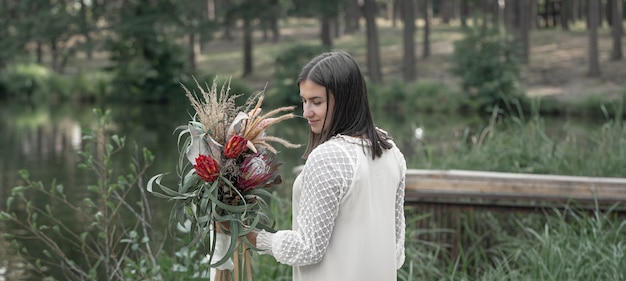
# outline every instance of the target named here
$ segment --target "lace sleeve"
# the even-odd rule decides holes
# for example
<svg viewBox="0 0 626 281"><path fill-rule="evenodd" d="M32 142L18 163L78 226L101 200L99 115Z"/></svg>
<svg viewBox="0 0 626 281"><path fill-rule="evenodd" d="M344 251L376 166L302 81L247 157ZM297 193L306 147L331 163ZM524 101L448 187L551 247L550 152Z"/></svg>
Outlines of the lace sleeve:
<svg viewBox="0 0 626 281"><path fill-rule="evenodd" d="M339 203L343 195L351 183L354 172L354 168L349 154L340 144L330 141L321 145L310 154L302 172L302 183L300 201L300 211L296 218L298 226L295 230L289 230L279 231L275 234L263 233L259 234L257 241L259 248L269 250L279 262L294 266L298 266L318 263L325 254L339 209Z"/></svg>
<svg viewBox="0 0 626 281"><path fill-rule="evenodd" d="M405 250L404 246L405 242L405 232L406 224L405 226L404 203L405 193L406 171L406 162L403 156L399 150L395 150L398 157L402 166L402 178L400 184L397 189L396 194L396 214L395 218L396 222L396 266L398 270L403 264L405 260Z"/></svg>

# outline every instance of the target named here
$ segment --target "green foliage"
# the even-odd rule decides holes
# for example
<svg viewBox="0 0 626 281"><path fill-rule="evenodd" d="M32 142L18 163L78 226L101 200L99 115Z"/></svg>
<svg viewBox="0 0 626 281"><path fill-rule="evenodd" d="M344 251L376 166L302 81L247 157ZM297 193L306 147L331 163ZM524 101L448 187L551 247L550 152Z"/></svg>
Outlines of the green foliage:
<svg viewBox="0 0 626 281"><path fill-rule="evenodd" d="M184 49L176 41L175 33L166 31L167 22L173 20L167 16L172 11L163 11L162 7L131 1L119 14L119 18L112 19L113 30L117 35L108 39L106 49L111 53L110 58L113 64L110 68L113 74L113 95L109 98L117 100L138 101L165 101L180 93L180 83L191 82L190 72L186 63Z"/></svg>
<svg viewBox="0 0 626 281"><path fill-rule="evenodd" d="M170 270L161 271L161 263L167 265L168 260L159 259L161 249L155 246L156 240L151 226L149 206L142 184L144 174L154 160L154 156L146 149L136 151L135 157L128 165L129 171L113 170L112 165L116 156L124 149L126 141L124 137L108 134L109 114L100 117L98 129L85 135L86 146L80 153L82 160L78 167L94 172L94 182L86 186L84 191L71 194L65 192L64 186L53 181L49 187L30 178L28 171L22 171L21 175L25 184L13 188L7 200L7 209L0 212L0 219L7 223L11 223L17 231L7 234L13 239L13 243L20 254L25 256L36 273L49 279L62 278L66 280L177 280L172 276L167 276ZM33 200L39 196L46 197L46 204L42 206ZM176 264L175 259L171 259L168 264ZM68 210L73 216L69 217L65 216Z"/></svg>
<svg viewBox="0 0 626 281"><path fill-rule="evenodd" d="M490 110L496 105L507 109L511 114L515 112L510 105L521 97L519 86L520 75L520 63L518 59L518 49L513 37L496 29L484 30L479 27L467 30L465 38L455 42L452 57L453 66L450 71L462 79L461 86L468 96L469 105L481 111Z"/></svg>
<svg viewBox="0 0 626 281"><path fill-rule="evenodd" d="M71 93L68 97L69 99L86 100L100 100L111 94L113 90L111 86L112 77L109 73L102 71L95 71L93 72L81 73L72 78L73 82L71 86Z"/></svg>
<svg viewBox="0 0 626 281"><path fill-rule="evenodd" d="M297 77L301 69L309 60L323 52L328 51L327 47L320 45L296 45L289 48L276 57L275 66L274 79L276 84L272 86L272 91L268 95L272 98L267 98L275 103L279 103L285 105L290 105L299 104L300 98L298 94L299 90L296 84Z"/></svg>
<svg viewBox="0 0 626 281"><path fill-rule="evenodd" d="M0 86L4 89L4 93L0 92L0 97L14 98L18 100L30 100L38 97L46 96L48 92L48 83L52 74L47 68L37 64L14 64L16 65L11 65L0 71Z"/></svg>
<svg viewBox="0 0 626 281"><path fill-rule="evenodd" d="M368 91L371 107L377 110L387 111L396 113L400 116L404 116L412 112L418 111L425 112L454 112L460 108L463 103L463 97L455 94L445 85L436 82L420 81L407 84L399 80L394 80L382 86L372 84L368 84Z"/></svg>
<svg viewBox="0 0 626 281"><path fill-rule="evenodd" d="M81 73L75 76L66 76L52 72L49 68L36 64L15 64L10 65L0 72L0 90L0 98L5 97L17 100L26 101L31 101L70 100L85 100L90 101L102 99L111 93L111 78L109 74L97 71L95 72Z"/></svg>

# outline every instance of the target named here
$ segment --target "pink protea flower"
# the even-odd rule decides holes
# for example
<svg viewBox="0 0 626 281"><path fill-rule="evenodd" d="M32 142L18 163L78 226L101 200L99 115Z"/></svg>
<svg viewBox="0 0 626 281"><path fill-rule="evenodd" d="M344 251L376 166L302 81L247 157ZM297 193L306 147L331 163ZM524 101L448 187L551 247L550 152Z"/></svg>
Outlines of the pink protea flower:
<svg viewBox="0 0 626 281"><path fill-rule="evenodd" d="M241 175L238 179L237 184L239 191L247 191L260 186L268 186L273 184L280 183L281 179L277 174L279 164L275 164L275 157L269 155L264 153L255 153L244 160L240 167Z"/></svg>
<svg viewBox="0 0 626 281"><path fill-rule="evenodd" d="M218 162L209 156L208 155L200 154L195 160L196 164L194 167L199 177L203 180L207 182L214 182L217 178L219 174Z"/></svg>
<svg viewBox="0 0 626 281"><path fill-rule="evenodd" d="M247 140L243 137L240 135L236 134L231 137L225 145L224 148L224 153L226 158L235 158L241 154L247 147L248 140Z"/></svg>

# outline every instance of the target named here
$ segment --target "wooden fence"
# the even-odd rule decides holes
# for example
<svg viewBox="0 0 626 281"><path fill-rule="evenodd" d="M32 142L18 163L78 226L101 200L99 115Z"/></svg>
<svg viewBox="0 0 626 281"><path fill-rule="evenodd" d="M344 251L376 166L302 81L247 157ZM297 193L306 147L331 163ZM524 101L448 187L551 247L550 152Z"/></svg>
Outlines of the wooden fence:
<svg viewBox="0 0 626 281"><path fill-rule="evenodd" d="M547 175L451 170L407 170L405 203L417 214L429 214L428 218L417 222L415 227L426 230L433 229L446 230L440 231L426 232L427 237L419 237L422 239L436 242L446 245L451 258L455 259L463 245L467 246L464 240L466 236L465 231L486 237L481 241L487 248L492 241L486 233L491 230L487 220L491 218L499 221L499 227L514 229L514 217L524 216L524 212L550 212L555 209L561 209L567 206L574 206L578 210L610 210L618 216L626 218L626 178L586 177Z"/></svg>
<svg viewBox="0 0 626 281"><path fill-rule="evenodd" d="M407 173L406 188L406 203L411 204L433 204L479 206L495 208L526 209L534 209L542 207L558 207L567 204L575 204L583 208L588 207L593 208L597 206L602 209L618 204L615 211L626 211L626 178L589 177L550 175L454 170L415 170L409 169Z"/></svg>

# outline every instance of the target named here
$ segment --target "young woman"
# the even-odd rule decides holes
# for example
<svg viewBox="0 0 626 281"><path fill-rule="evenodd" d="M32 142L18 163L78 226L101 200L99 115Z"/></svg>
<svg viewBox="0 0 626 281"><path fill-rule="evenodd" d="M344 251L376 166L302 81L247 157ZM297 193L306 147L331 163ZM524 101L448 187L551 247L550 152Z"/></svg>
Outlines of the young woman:
<svg viewBox="0 0 626 281"><path fill-rule="evenodd" d="M304 155L306 162L303 169L294 182L292 203L293 207L292 230L281 230L275 233L261 232L248 234L249 240L259 248L274 256L279 262L293 266L293 280L370 280L381 281L396 280L397 272L404 262L404 247L405 221L403 207L406 164L403 155L385 132L375 128L368 103L366 83L358 65L348 53L338 51L321 54L304 66L297 80L303 107L303 117L307 119L311 131L307 149Z"/></svg>

